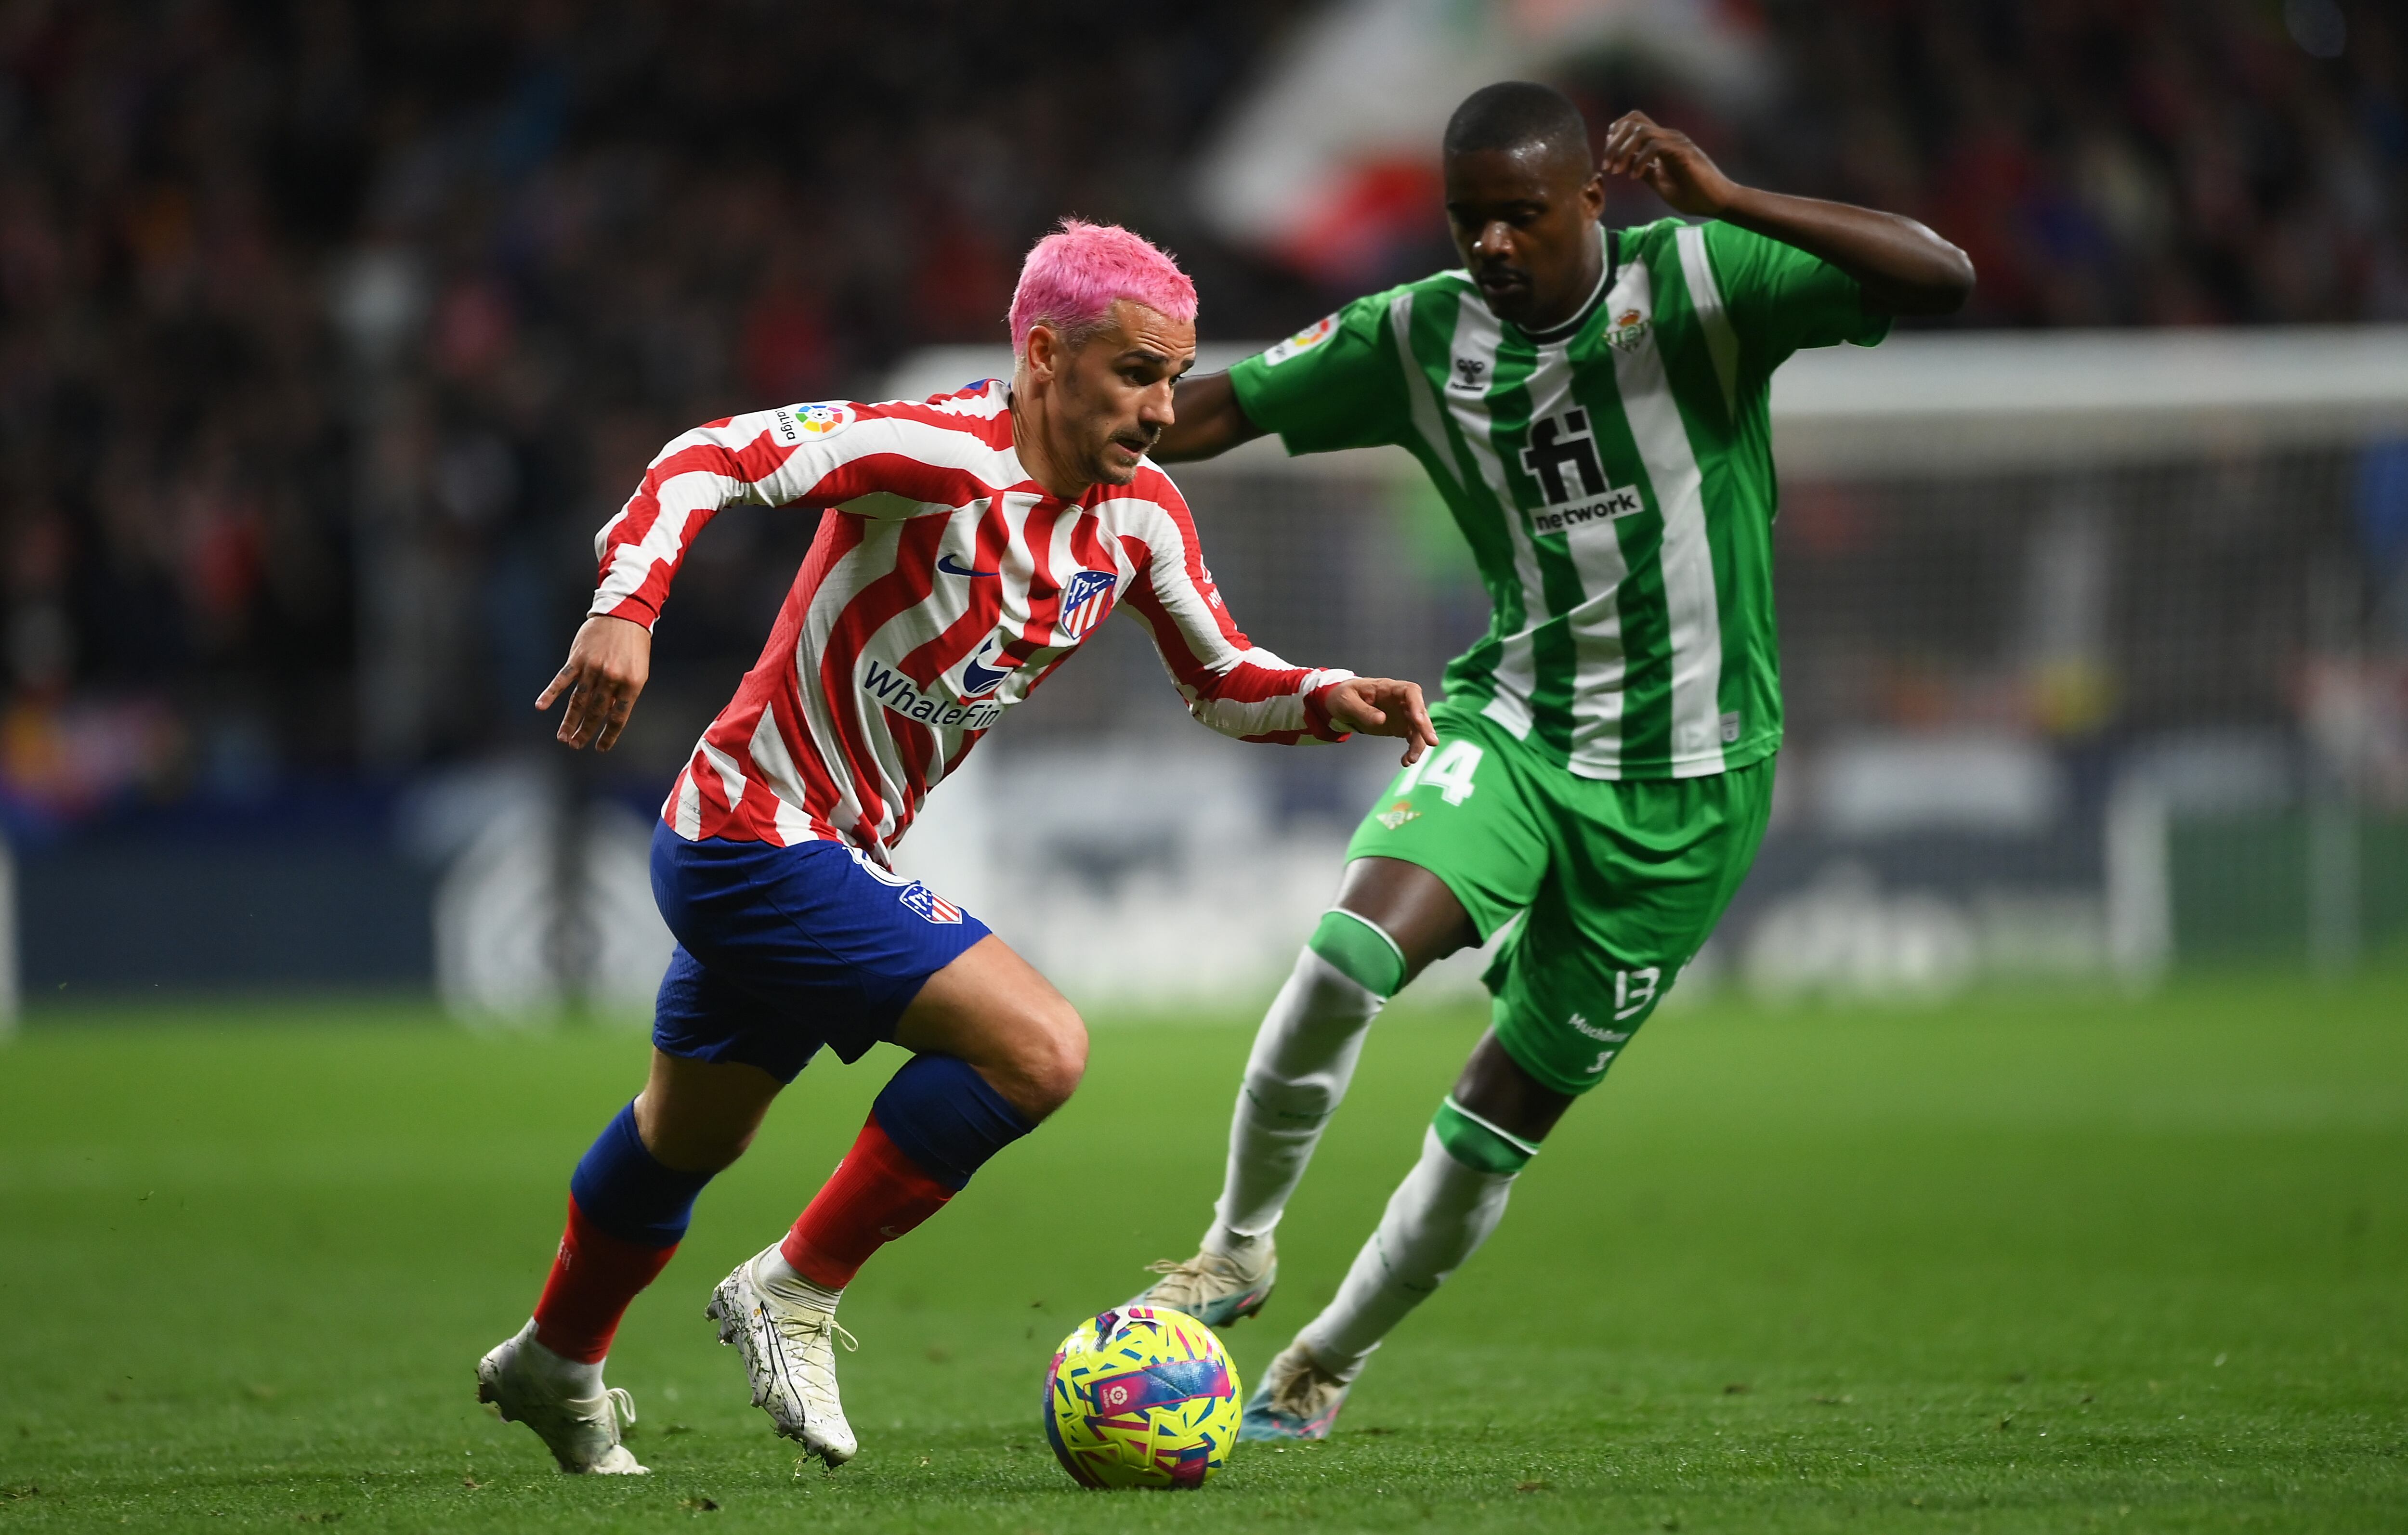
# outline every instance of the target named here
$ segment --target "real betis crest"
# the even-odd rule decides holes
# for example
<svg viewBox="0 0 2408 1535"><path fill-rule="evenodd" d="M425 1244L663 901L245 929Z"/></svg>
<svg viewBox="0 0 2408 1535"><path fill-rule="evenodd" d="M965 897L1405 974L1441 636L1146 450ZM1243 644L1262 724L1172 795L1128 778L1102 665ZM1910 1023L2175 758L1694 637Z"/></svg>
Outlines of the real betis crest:
<svg viewBox="0 0 2408 1535"><path fill-rule="evenodd" d="M1613 325L1605 332L1604 340L1618 351L1628 351L1635 350L1645 337L1652 323L1649 317L1635 308L1626 309L1615 318Z"/></svg>

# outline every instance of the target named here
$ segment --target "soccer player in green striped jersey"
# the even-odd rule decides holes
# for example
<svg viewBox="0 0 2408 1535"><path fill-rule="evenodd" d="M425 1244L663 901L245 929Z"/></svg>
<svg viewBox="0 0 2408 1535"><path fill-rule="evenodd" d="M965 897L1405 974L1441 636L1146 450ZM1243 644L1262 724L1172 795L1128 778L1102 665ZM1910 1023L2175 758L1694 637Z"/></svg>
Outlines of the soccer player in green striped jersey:
<svg viewBox="0 0 2408 1535"><path fill-rule="evenodd" d="M1437 750L1398 776L1355 832L1340 888L1260 1028L1239 1096L1225 1187L1200 1250L1139 1297L1222 1325L1259 1310L1276 1277L1272 1230L1351 1075L1368 1027L1384 1001L1435 959L1511 928L1487 972L1493 1019L1335 1298L1270 1365L1247 1406L1242 1438L1321 1438L1370 1352L1497 1225L1511 1184L1574 1098L1596 1085L1709 935L1751 863L1766 825L1782 720L1770 564L1776 493L1767 410L1771 372L1799 348L1882 340L1894 315L1952 312L1970 294L1974 275L1963 252L1903 216L1737 186L1687 137L1631 112L1610 127L1599 169L1573 105L1548 87L1512 81L1477 92L1455 112L1443 142L1446 210L1465 267L1365 297L1228 371L1182 383L1157 459L1199 459L1274 430L1291 453L1397 443L1416 456L1454 512L1494 604L1488 634L1447 668ZM1604 229L1605 175L1628 176L1700 222Z"/></svg>

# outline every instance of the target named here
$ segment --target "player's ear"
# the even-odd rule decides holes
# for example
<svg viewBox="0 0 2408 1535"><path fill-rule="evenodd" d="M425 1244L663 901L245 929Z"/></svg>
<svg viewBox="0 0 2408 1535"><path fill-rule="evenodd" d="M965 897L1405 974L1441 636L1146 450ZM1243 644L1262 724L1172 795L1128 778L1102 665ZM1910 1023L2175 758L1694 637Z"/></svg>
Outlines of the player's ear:
<svg viewBox="0 0 2408 1535"><path fill-rule="evenodd" d="M1025 351L1032 380L1052 380L1062 360L1058 334L1049 325L1039 323L1031 326L1027 334Z"/></svg>

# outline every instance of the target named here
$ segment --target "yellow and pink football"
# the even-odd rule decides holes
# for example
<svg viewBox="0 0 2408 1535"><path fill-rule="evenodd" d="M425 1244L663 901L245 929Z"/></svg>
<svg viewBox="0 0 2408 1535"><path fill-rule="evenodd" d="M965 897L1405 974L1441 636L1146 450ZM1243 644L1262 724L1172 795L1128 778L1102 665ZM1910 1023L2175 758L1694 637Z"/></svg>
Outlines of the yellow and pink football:
<svg viewBox="0 0 2408 1535"><path fill-rule="evenodd" d="M1218 1337L1202 1323L1183 1313L1161 1308L1133 1307L1105 1312L1082 1323L1058 1348L1045 1377L1046 1428L1055 1456L1073 1478L1088 1488L1197 1487L1225 1465L1240 1427L1242 1397L1237 1373Z"/></svg>

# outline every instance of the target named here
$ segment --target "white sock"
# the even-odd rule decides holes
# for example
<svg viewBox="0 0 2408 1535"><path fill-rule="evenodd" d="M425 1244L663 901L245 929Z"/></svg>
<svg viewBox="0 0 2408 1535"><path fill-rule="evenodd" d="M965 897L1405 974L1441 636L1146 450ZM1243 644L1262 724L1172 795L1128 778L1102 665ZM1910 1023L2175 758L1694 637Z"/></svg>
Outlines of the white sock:
<svg viewBox="0 0 2408 1535"><path fill-rule="evenodd" d="M1433 1129L1426 1131L1422 1157L1394 1193L1373 1235L1361 1249L1332 1302L1297 1335L1323 1368L1350 1382L1384 1336L1481 1246L1501 1218L1514 1176L1478 1172L1455 1160Z"/></svg>
<svg viewBox="0 0 2408 1535"><path fill-rule="evenodd" d="M843 1286L829 1289L810 1280L793 1268L783 1257L781 1247L773 1245L757 1259L756 1276L761 1284L782 1299L833 1313L843 1293Z"/></svg>
<svg viewBox="0 0 2408 1535"><path fill-rule="evenodd" d="M537 1337L537 1324L531 1319L520 1334L520 1356L524 1369L559 1397L573 1399L592 1399L603 1394L603 1361L588 1363L562 1356L539 1342Z"/></svg>
<svg viewBox="0 0 2408 1535"><path fill-rule="evenodd" d="M1266 1014L1254 1045L1234 1113L1225 1186L1203 1248L1242 1260L1251 1256L1278 1222L1315 1148L1323 1129L1346 1092L1368 1031L1385 1001L1307 948Z"/></svg>

